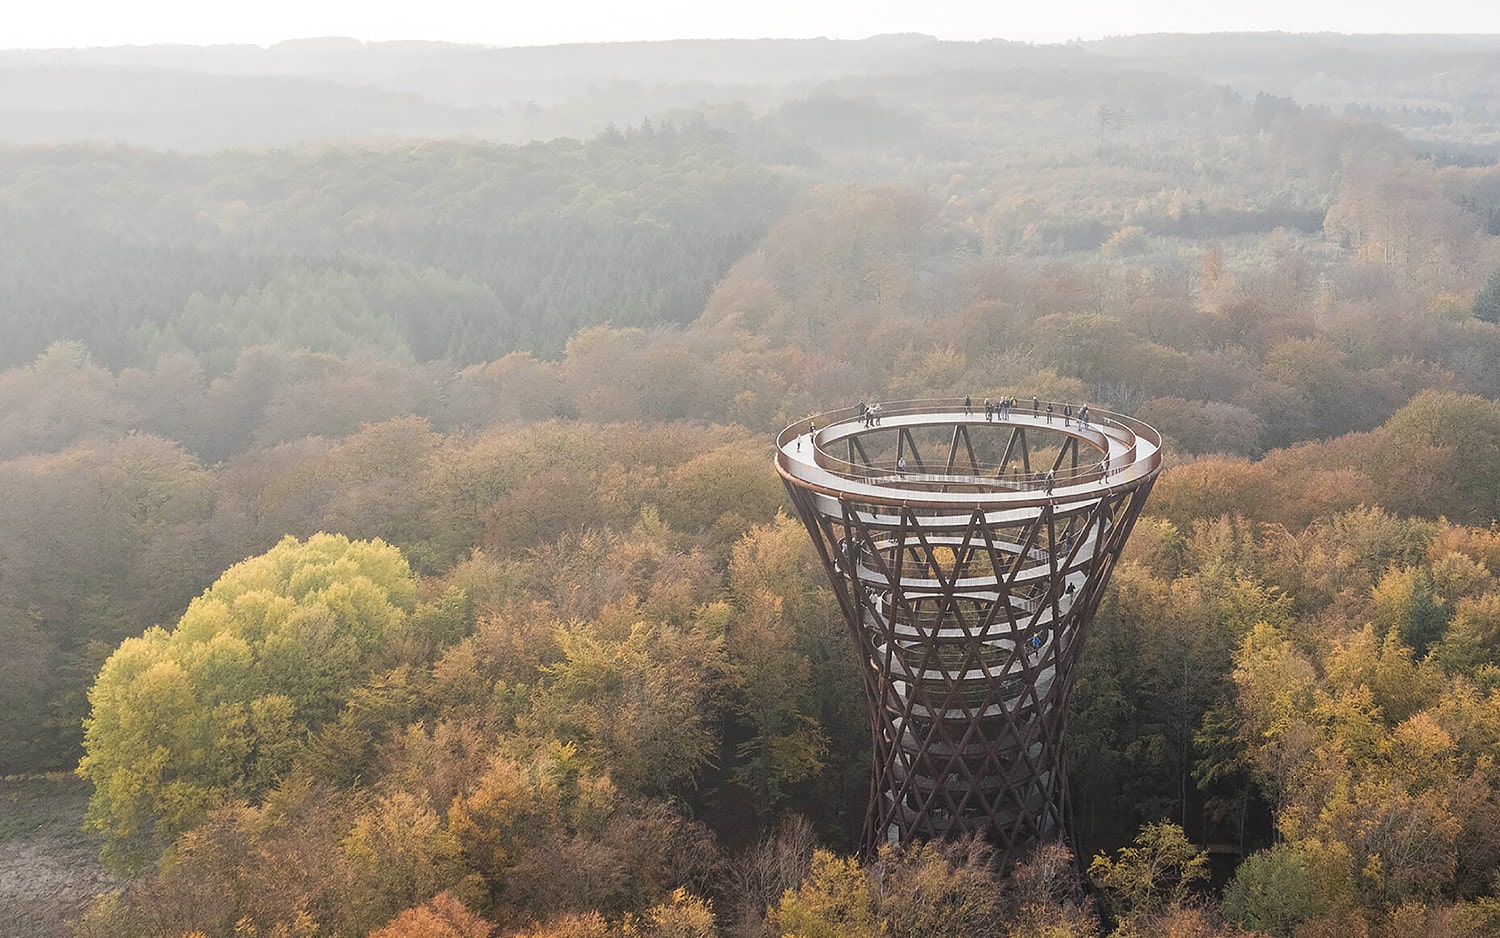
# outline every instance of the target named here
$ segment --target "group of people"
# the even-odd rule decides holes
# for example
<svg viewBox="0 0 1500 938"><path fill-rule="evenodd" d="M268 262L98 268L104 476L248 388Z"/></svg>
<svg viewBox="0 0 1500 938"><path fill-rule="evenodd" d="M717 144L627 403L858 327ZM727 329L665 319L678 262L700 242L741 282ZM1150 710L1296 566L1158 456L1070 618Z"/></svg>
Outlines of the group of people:
<svg viewBox="0 0 1500 938"><path fill-rule="evenodd" d="M816 429L815 422L810 420L808 426L807 436L811 442L815 443L815 437ZM801 450L801 441L802 435L798 434L796 441L795 448L799 453Z"/></svg>
<svg viewBox="0 0 1500 938"><path fill-rule="evenodd" d="M1007 420L1015 410L1019 401L1013 397L1003 397L997 402L992 402L988 397L984 401L984 412L986 421ZM1062 412L1065 426L1071 426L1075 415L1080 429L1088 429L1090 420L1089 408L1086 404L1075 410L1070 402L1064 405ZM863 427L879 426L881 404L868 405L861 400L856 407L858 419ZM1034 396L1032 402L1032 413L1035 418L1042 415L1042 402ZM1052 424L1055 412L1053 402L1048 402L1045 406L1046 421ZM971 396L966 395L963 402L964 413L970 416L973 412L973 404Z"/></svg>
<svg viewBox="0 0 1500 938"><path fill-rule="evenodd" d="M1000 401L993 404L987 397L984 402L986 421L999 420L1005 420L1009 418L1016 403L1015 397L1002 397Z"/></svg>
<svg viewBox="0 0 1500 938"><path fill-rule="evenodd" d="M1088 429L1090 417L1088 405L1084 405L1075 412L1079 428ZM1074 407L1070 403L1064 405L1062 413L1065 427L1071 426L1075 415ZM1046 422L1050 424L1054 419L1054 403L1048 402L1045 406ZM1039 401L1034 398L1033 403L1033 415L1036 416L1040 405Z"/></svg>
<svg viewBox="0 0 1500 938"><path fill-rule="evenodd" d="M1050 495L1053 493L1056 483L1056 474L1055 469L1049 469L1044 473L1039 470L1034 474L1033 482L1038 486L1044 488L1046 494Z"/></svg>
<svg viewBox="0 0 1500 938"><path fill-rule="evenodd" d="M984 402L985 421L1008 420L1018 403L1015 397L1002 397L998 403L993 403L987 397ZM1064 405L1062 412L1065 426L1071 426L1076 415L1079 428L1088 429L1090 417L1088 405L1084 405L1076 410L1070 403ZM1038 418L1043 412L1042 402L1036 397L1032 399L1032 415ZM1049 402L1045 405L1046 422L1053 423L1055 412L1053 403ZM972 414L971 399L966 397L964 403L965 414Z"/></svg>
<svg viewBox="0 0 1500 938"><path fill-rule="evenodd" d="M983 403L986 421L1008 420L1018 407L1017 397L1002 397L997 403L986 398ZM1080 429L1089 429L1091 419L1089 406L1085 403L1075 411L1072 403L1063 405L1062 414L1065 426L1071 426L1075 417ZM882 404L867 405L863 400L856 405L857 418L863 427L874 427L880 425ZM1038 470L1030 481L1038 488L1042 488L1049 496L1053 492L1056 482L1056 473L1051 469L1044 473ZM1043 412L1043 405L1038 397L1033 396L1031 407L1033 417L1040 417ZM1107 450L1097 468L1106 477L1111 469ZM1054 404L1048 401L1045 405L1046 422L1051 423L1054 418ZM973 414L972 398L966 395L963 402L965 414ZM898 471L905 471L907 467L903 457L899 462ZM815 433L814 424L809 420L808 435ZM800 452L800 435L796 445Z"/></svg>

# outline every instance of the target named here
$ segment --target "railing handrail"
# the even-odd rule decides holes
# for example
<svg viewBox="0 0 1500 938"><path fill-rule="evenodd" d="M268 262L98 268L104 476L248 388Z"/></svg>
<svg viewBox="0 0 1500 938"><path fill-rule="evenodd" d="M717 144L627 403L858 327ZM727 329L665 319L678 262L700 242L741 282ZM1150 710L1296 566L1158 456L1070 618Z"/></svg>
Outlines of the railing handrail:
<svg viewBox="0 0 1500 938"><path fill-rule="evenodd" d="M909 467L903 469L895 463L857 464L824 451L819 438L829 429L859 420L863 416L856 405L817 414L784 429L777 437L778 451L804 433L810 421L817 429L812 439L811 463L832 475L856 482L884 481L897 482L906 488L927 483L946 486L1009 483L1019 491L1042 491L1047 487L1046 471L1001 473L1002 465L981 465L976 473ZM1135 418L1083 404L1074 410L1068 426L1057 426L1062 407L1072 403L1037 399L1036 413L1030 413L1031 402L1018 399L1009 419L985 421L971 403L970 417L980 418L969 422L1009 426L1016 415L1033 419L1041 417L1050 403L1054 408L1052 422L1046 425L1049 430L1071 436L1086 436L1087 430L1076 421L1081 406L1090 406L1088 428L1105 427L1126 432L1130 444L1121 458L1110 460L1106 471L1102 459L1052 472L1052 483L1056 485L1103 481L1127 471L1135 464L1137 455L1136 439L1144 439L1159 453L1161 438L1157 430ZM960 413L964 408L964 398L940 398L877 402L880 420L901 417Z"/></svg>

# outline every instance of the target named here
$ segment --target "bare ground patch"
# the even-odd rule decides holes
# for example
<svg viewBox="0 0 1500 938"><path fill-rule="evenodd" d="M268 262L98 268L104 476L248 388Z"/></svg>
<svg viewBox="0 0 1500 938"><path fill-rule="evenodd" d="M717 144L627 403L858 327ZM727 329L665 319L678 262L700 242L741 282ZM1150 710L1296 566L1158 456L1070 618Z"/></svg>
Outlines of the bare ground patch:
<svg viewBox="0 0 1500 938"><path fill-rule="evenodd" d="M17 839L0 845L0 936L10 938L61 938L67 934L66 921L79 915L93 896L112 887L115 881L99 867L96 851L82 846L64 844L52 837L43 836Z"/></svg>
<svg viewBox="0 0 1500 938"><path fill-rule="evenodd" d="M66 921L79 915L93 896L116 885L116 880L103 870L98 860L99 840L80 829L87 800L87 785L68 776L50 776L0 780L0 938L62 938L67 934Z"/></svg>

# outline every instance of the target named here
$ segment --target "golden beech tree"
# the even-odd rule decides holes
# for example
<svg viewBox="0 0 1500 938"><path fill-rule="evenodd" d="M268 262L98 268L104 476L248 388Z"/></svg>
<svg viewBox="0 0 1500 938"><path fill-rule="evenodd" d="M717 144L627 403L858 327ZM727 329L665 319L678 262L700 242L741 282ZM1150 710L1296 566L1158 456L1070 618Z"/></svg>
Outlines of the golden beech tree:
<svg viewBox="0 0 1500 938"><path fill-rule="evenodd" d="M1191 898L1194 888L1208 876L1207 855L1190 843L1181 828L1169 821L1144 825L1131 846L1121 847L1113 859L1103 854L1097 855L1089 865L1089 874L1103 889L1118 913L1124 918L1155 915L1174 907L1180 908Z"/></svg>
<svg viewBox="0 0 1500 938"><path fill-rule="evenodd" d="M77 772L94 784L87 822L106 835L110 854L123 861L131 851L163 844L200 821L214 804L238 798L256 798L280 775L292 769L310 733L338 718L351 693L379 667L388 643L406 628L416 607L416 580L399 551L379 541L357 542L323 533L304 542L288 537L268 553L234 566L190 605L173 631L156 628L123 643L103 666L89 695L92 710L85 724L85 753Z"/></svg>
<svg viewBox="0 0 1500 938"><path fill-rule="evenodd" d="M767 910L767 924L771 933L798 938L924 938L935 935L998 935L1008 910L1006 899L1028 906L1034 916L1044 906L1059 927L1056 932L1041 932L1071 938L1092 933L1082 925L1088 916L1073 916L1053 896L1057 871L1055 863L1032 861L1025 887L1008 896L992 867L993 851L979 838L957 841L884 847L869 868L862 868L857 861L820 849L814 851L809 872L798 888L787 890L776 905Z"/></svg>

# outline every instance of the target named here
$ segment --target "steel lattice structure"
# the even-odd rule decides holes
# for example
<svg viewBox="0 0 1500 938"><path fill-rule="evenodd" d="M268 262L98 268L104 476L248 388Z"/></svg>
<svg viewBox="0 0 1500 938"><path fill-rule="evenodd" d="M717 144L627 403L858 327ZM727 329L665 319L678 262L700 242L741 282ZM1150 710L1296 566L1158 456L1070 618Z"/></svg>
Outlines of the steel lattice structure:
<svg viewBox="0 0 1500 938"><path fill-rule="evenodd" d="M1119 554L1160 468L1160 435L1127 416L1095 412L1085 425L1062 416L1062 405L975 412L959 401L881 404L877 419L851 409L824 414L789 428L778 437L775 464L825 566L861 657L874 740L872 782L863 836L867 856L882 843L982 830L1010 864L1033 842L1069 837L1069 808L1062 753L1073 674L1092 617Z"/></svg>

